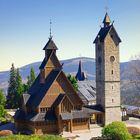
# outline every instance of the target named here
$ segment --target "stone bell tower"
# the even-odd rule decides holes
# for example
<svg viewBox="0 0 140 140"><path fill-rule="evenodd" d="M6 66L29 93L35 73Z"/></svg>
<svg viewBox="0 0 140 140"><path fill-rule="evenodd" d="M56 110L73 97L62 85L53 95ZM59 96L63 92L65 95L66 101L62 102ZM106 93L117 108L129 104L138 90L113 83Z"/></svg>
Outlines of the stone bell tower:
<svg viewBox="0 0 140 140"><path fill-rule="evenodd" d="M121 121L120 99L120 70L119 51L119 44L121 41L121 40L116 31L114 27L113 22L111 25L111 21L107 13L106 13L105 17L103 21L103 26L100 30L94 41L95 45L96 57L96 99L97 104L102 106L105 112L105 114L103 118L103 121L104 125L105 125L114 121Z"/></svg>

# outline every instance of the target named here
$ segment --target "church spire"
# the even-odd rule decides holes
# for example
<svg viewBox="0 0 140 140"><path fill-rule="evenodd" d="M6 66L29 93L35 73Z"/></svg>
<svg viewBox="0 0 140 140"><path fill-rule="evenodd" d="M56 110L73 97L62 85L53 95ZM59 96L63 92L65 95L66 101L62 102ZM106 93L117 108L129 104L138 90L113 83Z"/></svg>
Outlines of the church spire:
<svg viewBox="0 0 140 140"><path fill-rule="evenodd" d="M108 27L110 25L111 21L109 16L107 12L106 13L103 21L104 27Z"/></svg>
<svg viewBox="0 0 140 140"><path fill-rule="evenodd" d="M75 77L78 81L83 81L87 79L85 72L83 72L82 67L82 63L80 59L79 64L78 71Z"/></svg>

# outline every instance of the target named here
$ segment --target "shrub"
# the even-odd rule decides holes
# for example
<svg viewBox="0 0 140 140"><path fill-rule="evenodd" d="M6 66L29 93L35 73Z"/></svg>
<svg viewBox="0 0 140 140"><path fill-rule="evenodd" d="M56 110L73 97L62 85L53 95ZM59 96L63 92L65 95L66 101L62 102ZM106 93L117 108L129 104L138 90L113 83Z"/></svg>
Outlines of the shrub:
<svg viewBox="0 0 140 140"><path fill-rule="evenodd" d="M0 117L5 117L6 113L6 110L5 110L3 105L0 105Z"/></svg>
<svg viewBox="0 0 140 140"><path fill-rule="evenodd" d="M140 135L138 135L136 136L135 137L136 140L140 140Z"/></svg>
<svg viewBox="0 0 140 140"><path fill-rule="evenodd" d="M113 122L109 124L102 129L102 136L110 137L114 140L131 140L132 139L131 135L128 131L124 123L122 122L121 122L115 121L117 122Z"/></svg>
<svg viewBox="0 0 140 140"><path fill-rule="evenodd" d="M136 127L127 127L129 133L133 136L140 135L140 129Z"/></svg>
<svg viewBox="0 0 140 140"><path fill-rule="evenodd" d="M13 134L12 131L8 130L3 130L1 131L0 132L0 136L9 136Z"/></svg>

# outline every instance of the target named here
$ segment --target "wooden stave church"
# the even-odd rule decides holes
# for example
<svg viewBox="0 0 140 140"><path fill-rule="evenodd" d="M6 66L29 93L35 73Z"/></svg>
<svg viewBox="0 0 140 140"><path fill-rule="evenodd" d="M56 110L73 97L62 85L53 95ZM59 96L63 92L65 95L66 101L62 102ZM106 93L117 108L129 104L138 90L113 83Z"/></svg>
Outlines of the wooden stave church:
<svg viewBox="0 0 140 140"><path fill-rule="evenodd" d="M95 108L90 109L92 108L83 107L84 104L71 84L62 70L62 66L59 61L56 55L56 52L57 48L54 42L50 36L49 40L43 49L44 51L45 49L45 57L41 65L40 66L40 73L37 77L35 81L29 90L27 94L23 94L21 100L21 105L20 109L17 110L15 116L14 115L15 120L15 124L16 128L20 131L28 130L35 134L56 133L60 134L64 131L73 132L71 131L85 129L90 129L90 116L94 113L100 114L104 113L100 111L96 111Z"/></svg>
<svg viewBox="0 0 140 140"><path fill-rule="evenodd" d="M28 94L23 94L21 101L21 108L16 111L15 118L15 125L18 130L31 130L34 134L53 133L61 133L64 131L72 132L76 130L86 129L90 129L90 123L95 123L105 125L113 121L121 121L120 102L119 104L120 96L119 98L120 93L116 91L117 99L117 106L112 106L109 104L104 106L99 100L102 98L102 101L105 102L111 98L105 92L101 93L110 98L104 98L98 93L98 99L96 97L96 105L85 106L75 90L74 89L62 70L62 66L57 58L56 53L57 47L50 36L49 40L43 50L45 50L45 57L40 67L40 73L33 84L29 90ZM114 24L110 25L109 17L106 12L105 18L103 22L105 26L101 28L94 42L95 43L99 42L103 43L109 35L110 38L110 34L113 30L114 35L118 38L120 43L121 41L113 25ZM96 77L99 72L96 68ZM116 114L115 109L117 107L118 114ZM108 82L109 81L104 81L104 84ZM106 111L111 108L110 112ZM108 40L112 42L112 38ZM117 61L118 65L119 67L119 61ZM118 73L119 75L119 69L117 69ZM117 82L119 85L119 81L118 81L114 81ZM118 117L113 116L114 114ZM65 107L65 112L63 111ZM107 116L109 118L106 120ZM119 91L119 88L116 89ZM113 83L115 82L111 81Z"/></svg>

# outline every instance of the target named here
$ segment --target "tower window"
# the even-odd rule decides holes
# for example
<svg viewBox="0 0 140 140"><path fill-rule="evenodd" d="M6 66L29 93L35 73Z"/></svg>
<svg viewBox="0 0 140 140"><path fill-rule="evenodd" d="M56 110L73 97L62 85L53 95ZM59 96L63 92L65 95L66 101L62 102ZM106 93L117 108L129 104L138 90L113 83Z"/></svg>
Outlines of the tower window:
<svg viewBox="0 0 140 140"><path fill-rule="evenodd" d="M114 99L112 99L112 104L114 101Z"/></svg>
<svg viewBox="0 0 140 140"><path fill-rule="evenodd" d="M112 88L113 90L113 85Z"/></svg>
<svg viewBox="0 0 140 140"><path fill-rule="evenodd" d="M113 69L111 73L112 73L113 76Z"/></svg>
<svg viewBox="0 0 140 140"><path fill-rule="evenodd" d="M112 40L113 39L113 35L111 35Z"/></svg>
<svg viewBox="0 0 140 140"><path fill-rule="evenodd" d="M99 64L101 64L102 60L100 56L98 59Z"/></svg>
<svg viewBox="0 0 140 140"><path fill-rule="evenodd" d="M101 45L98 45L98 50L101 51Z"/></svg>

